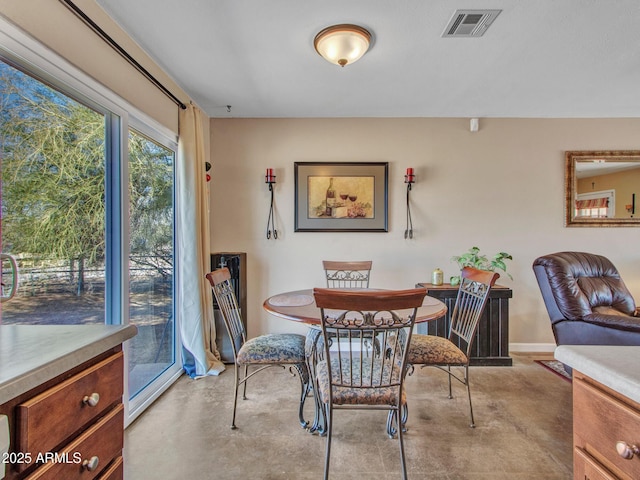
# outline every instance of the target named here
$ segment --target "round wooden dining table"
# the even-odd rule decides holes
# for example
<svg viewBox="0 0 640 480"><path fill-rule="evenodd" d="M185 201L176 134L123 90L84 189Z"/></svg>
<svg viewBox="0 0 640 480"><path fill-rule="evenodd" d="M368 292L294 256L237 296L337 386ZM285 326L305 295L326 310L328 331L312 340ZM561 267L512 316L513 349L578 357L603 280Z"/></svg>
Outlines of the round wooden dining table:
<svg viewBox="0 0 640 480"><path fill-rule="evenodd" d="M263 304L263 308L269 313L284 319L319 326L321 322L320 315L320 309L316 306L313 294L313 289L306 289L277 294L266 299ZM444 316L447 311L446 305L441 301L433 297L425 296L422 306L418 308L416 319L416 323L420 323L438 319Z"/></svg>
<svg viewBox="0 0 640 480"><path fill-rule="evenodd" d="M311 393L315 384L315 368L318 350L318 342L321 337L321 319L320 310L317 306L313 294L313 289L306 289L277 294L266 299L263 304L264 310L275 316L288 320L306 324L310 327L307 334L305 350L309 378L307 393ZM447 307L443 302L433 297L425 296L422 306L416 311L416 323L421 323L439 319L447 313ZM324 411L317 395L314 395L315 410L313 422L305 422L309 431L313 433L325 434L326 419L324 417ZM393 437L393 430L391 412L387 424L387 433ZM301 401L301 411L303 410L306 394ZM325 313L331 315L331 310L325 309ZM402 316L404 311L400 309L397 313ZM343 312L335 311L336 317ZM405 317L411 311L406 309Z"/></svg>

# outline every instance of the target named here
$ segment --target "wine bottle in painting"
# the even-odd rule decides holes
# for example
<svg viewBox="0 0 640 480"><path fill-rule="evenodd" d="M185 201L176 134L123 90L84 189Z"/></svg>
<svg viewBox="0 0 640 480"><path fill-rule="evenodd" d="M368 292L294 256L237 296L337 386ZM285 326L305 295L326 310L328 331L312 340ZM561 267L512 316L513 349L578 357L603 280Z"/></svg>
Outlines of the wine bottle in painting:
<svg viewBox="0 0 640 480"><path fill-rule="evenodd" d="M332 211L336 204L336 193L333 187L333 178L330 178L330 182L328 188L326 192L326 205L325 216L332 216Z"/></svg>

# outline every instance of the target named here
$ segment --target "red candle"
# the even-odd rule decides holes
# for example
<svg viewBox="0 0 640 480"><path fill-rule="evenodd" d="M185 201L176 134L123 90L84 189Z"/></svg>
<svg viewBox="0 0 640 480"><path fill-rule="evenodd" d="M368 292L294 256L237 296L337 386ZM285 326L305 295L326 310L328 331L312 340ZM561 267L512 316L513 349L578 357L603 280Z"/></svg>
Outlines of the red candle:
<svg viewBox="0 0 640 480"><path fill-rule="evenodd" d="M413 168L409 167L410 168L407 168L406 172L407 176L413 176L414 172L413 174Z"/></svg>
<svg viewBox="0 0 640 480"><path fill-rule="evenodd" d="M268 183L275 183L275 181L274 170L271 168L267 168L266 170L266 174L265 181Z"/></svg>

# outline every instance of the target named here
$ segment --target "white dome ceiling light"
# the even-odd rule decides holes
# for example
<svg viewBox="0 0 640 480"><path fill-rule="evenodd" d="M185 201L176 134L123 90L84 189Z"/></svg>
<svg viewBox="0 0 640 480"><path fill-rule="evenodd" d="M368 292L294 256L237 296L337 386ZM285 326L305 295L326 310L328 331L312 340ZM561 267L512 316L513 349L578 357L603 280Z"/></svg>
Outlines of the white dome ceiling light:
<svg viewBox="0 0 640 480"><path fill-rule="evenodd" d="M314 39L314 46L317 52L324 58L331 63L344 67L345 65L353 63L360 59L367 51L370 45L371 35L369 31L359 26L350 24L341 24L328 27L319 32Z"/></svg>

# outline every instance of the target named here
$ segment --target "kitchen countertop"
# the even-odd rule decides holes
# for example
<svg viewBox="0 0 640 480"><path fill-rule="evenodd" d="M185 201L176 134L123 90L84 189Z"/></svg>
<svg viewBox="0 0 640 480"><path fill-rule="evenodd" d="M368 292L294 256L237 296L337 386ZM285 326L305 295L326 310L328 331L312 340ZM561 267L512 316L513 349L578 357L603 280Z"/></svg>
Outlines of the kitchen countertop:
<svg viewBox="0 0 640 480"><path fill-rule="evenodd" d="M607 346L585 345L562 345L557 347L554 353L555 358L600 383L618 392L636 402L640 403L640 362L640 346Z"/></svg>
<svg viewBox="0 0 640 480"><path fill-rule="evenodd" d="M136 335L138 329L132 325L121 326L117 325L0 325L0 405L102 353L120 344Z"/></svg>

